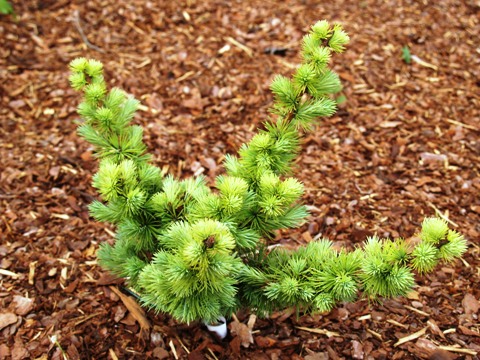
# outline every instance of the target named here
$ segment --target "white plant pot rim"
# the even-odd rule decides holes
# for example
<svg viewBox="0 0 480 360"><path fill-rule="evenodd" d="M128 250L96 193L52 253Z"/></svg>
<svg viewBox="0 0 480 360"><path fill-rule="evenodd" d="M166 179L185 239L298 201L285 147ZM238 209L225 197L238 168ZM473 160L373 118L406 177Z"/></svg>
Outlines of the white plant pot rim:
<svg viewBox="0 0 480 360"><path fill-rule="evenodd" d="M218 322L220 322L220 324L216 325L211 325L205 322L204 323L209 331L215 333L220 339L224 339L227 335L228 332L227 327L227 323L226 318L222 316L218 318Z"/></svg>

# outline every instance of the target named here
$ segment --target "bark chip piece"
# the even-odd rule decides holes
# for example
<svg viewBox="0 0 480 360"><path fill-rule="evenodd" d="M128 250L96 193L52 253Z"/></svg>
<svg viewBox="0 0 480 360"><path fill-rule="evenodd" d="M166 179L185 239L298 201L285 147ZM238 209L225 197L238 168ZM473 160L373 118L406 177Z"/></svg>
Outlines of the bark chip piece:
<svg viewBox="0 0 480 360"><path fill-rule="evenodd" d="M17 320L17 316L13 313L2 313L4 314L0 314L0 330L10 325L15 323Z"/></svg>

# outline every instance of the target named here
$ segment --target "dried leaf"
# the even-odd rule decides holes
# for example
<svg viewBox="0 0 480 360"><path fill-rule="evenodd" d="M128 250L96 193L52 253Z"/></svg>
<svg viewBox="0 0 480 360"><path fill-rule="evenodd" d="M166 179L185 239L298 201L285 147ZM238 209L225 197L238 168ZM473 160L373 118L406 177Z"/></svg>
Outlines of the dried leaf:
<svg viewBox="0 0 480 360"><path fill-rule="evenodd" d="M118 289L112 286L108 287L121 299L123 303L130 312L130 313L140 325L143 330L150 330L150 324L146 317L144 310L140 306L137 301L130 297L125 295Z"/></svg>
<svg viewBox="0 0 480 360"><path fill-rule="evenodd" d="M230 324L230 329L232 333L232 335L236 335L237 336L241 339L241 343L243 347L248 348L254 341L253 342L253 337L251 331L248 327L248 326L238 321L237 317L232 318L234 319Z"/></svg>

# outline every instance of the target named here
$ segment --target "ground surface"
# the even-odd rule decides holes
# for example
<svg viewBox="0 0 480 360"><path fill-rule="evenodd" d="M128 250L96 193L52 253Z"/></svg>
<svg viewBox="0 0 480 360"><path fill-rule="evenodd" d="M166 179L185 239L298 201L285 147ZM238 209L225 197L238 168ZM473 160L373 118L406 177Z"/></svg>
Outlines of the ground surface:
<svg viewBox="0 0 480 360"><path fill-rule="evenodd" d="M480 180L479 169L480 153L479 88L480 84L479 1L249 1L170 1L108 0L76 1L31 0L14 3L18 17L0 16L0 358L10 359L123 359L181 358L198 359L431 359L475 358L480 349L479 301L480 297ZM75 134L75 108L81 98L67 86L68 62L78 56L94 57L104 62L108 84L121 87L142 100L143 107L135 120L146 128L145 137L158 165L179 177L202 173L212 180L221 170L222 154L235 152L265 118L272 97L267 87L275 73L288 74L298 61L299 40L315 20L341 21L353 39L346 54L335 57L335 68L343 79L346 101L335 116L324 120L306 140L297 175L307 187L305 202L311 205L310 221L299 230L279 234L279 241L294 246L325 235L340 245L351 246L373 233L388 237L412 237L424 217L440 212L471 241L464 262L441 266L432 274L418 279L419 285L408 299L397 299L374 305L360 300L323 315L297 317L288 311L254 323L252 345L247 337L230 334L225 341L218 341L199 324L180 325L165 316L139 312L118 289L121 285L95 264L95 252L99 243L112 239L112 230L90 219L86 207L96 195L90 184L96 165L88 145ZM400 57L404 45L421 60L406 64ZM251 314L237 314L239 321L246 324Z"/></svg>

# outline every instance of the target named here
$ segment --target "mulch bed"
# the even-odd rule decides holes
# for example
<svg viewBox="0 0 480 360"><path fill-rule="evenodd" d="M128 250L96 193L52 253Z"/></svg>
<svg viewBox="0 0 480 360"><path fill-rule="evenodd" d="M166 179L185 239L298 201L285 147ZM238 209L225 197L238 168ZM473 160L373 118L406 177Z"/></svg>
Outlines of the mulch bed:
<svg viewBox="0 0 480 360"><path fill-rule="evenodd" d="M14 2L17 18L0 15L0 359L268 359L474 359L480 351L480 256L480 106L479 1L412 1L206 1L74 0ZM95 252L100 242L112 240L112 229L89 218L87 206L96 196L90 184L97 165L89 146L75 134L76 107L81 97L68 87L68 62L78 56L94 57L104 62L108 84L124 88L143 102L135 121L145 127L145 139L159 167L180 177L202 174L211 180L221 172L224 153L234 153L267 116L272 97L268 86L275 73L289 74L298 61L299 41L310 25L321 18L343 23L352 40L347 52L334 58L335 66L343 81L346 101L335 116L322 120L315 131L306 138L296 174L308 189L304 200L312 210L307 224L298 230L279 233L278 242L294 247L318 237L328 237L340 246L351 248L375 232L382 237L412 237L425 216L441 214L471 242L464 261L443 265L430 275L418 277L418 287L405 299L394 299L375 304L364 301L344 305L327 314L298 317L288 310L266 319L256 319L248 313L237 314L228 337L221 342L200 324L180 325L164 314L144 313L120 291L122 284L97 266ZM409 65L402 60L400 50L407 45L414 57Z"/></svg>

